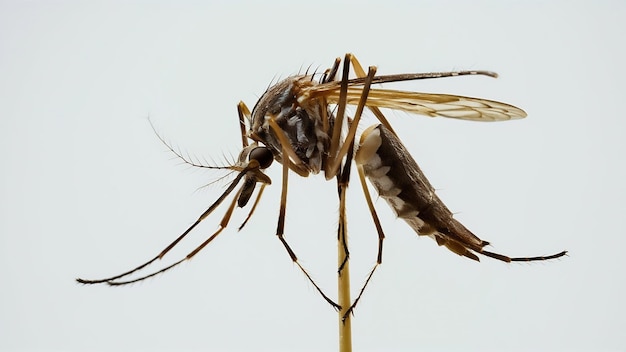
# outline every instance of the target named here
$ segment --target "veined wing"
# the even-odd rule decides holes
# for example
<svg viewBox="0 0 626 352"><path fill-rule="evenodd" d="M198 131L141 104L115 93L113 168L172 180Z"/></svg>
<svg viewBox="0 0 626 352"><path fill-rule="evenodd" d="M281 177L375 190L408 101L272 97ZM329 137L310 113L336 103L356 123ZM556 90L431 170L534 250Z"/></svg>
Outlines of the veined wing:
<svg viewBox="0 0 626 352"><path fill-rule="evenodd" d="M500 121L523 118L527 116L523 110L514 106L504 103L485 99L444 94L412 92L386 89L371 89L368 95L366 105L372 107L395 109L412 113L434 117L440 116L444 117L476 121ZM339 87L332 90L325 89L321 92L314 92L316 87L311 87L309 93L311 97L322 96L330 103L337 103L339 99ZM357 105L361 96L362 89L358 87L348 87L347 103L351 105Z"/></svg>
<svg viewBox="0 0 626 352"><path fill-rule="evenodd" d="M386 89L377 89L371 88L366 105L372 107L395 109L417 114L433 117L439 116L476 121L499 121L517 119L526 117L526 113L521 109L505 103L485 99L445 94L412 92ZM497 77L495 73L487 71L466 71L461 72L406 74L374 77L373 84L433 78L448 77L464 74ZM337 103L339 98L341 82L335 81L323 84L303 86L298 100L323 97L330 103ZM347 104L357 105L361 96L364 77L348 80Z"/></svg>

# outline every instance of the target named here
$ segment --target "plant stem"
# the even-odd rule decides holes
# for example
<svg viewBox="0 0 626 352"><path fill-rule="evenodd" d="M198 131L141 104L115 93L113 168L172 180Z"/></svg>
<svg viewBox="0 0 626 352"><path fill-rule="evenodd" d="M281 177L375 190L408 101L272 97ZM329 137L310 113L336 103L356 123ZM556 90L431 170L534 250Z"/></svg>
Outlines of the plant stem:
<svg viewBox="0 0 626 352"><path fill-rule="evenodd" d="M347 186L340 185L339 190L340 206L339 204L338 248L338 303L342 308L338 313L339 327L339 352L352 352L351 315L344 316L351 304L350 291L350 286L349 263L347 252L348 245L347 238L347 224L345 206L346 190Z"/></svg>

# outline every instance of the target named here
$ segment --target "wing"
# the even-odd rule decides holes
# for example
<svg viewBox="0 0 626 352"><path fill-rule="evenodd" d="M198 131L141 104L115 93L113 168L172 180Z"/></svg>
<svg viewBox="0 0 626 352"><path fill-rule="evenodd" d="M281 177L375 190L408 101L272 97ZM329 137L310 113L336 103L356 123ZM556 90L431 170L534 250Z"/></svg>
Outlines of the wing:
<svg viewBox="0 0 626 352"><path fill-rule="evenodd" d="M366 105L372 107L395 109L412 113L434 117L440 116L444 117L476 121L499 121L523 118L527 116L523 110L514 106L504 103L485 99L443 94L413 92L383 89L370 89ZM333 82L328 84L314 85L304 88L300 94L313 98L324 97L328 103L338 103L340 91L340 82ZM362 88L358 82L350 82L347 95L347 103L351 105L357 105L361 96Z"/></svg>

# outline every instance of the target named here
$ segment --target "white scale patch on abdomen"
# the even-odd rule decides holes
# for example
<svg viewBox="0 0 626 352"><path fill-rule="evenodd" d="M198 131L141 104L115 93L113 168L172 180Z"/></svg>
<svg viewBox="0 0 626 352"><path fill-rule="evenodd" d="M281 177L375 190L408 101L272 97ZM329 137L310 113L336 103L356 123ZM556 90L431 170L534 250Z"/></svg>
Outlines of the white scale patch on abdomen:
<svg viewBox="0 0 626 352"><path fill-rule="evenodd" d="M388 175L392 167L383 165L382 159L377 152L382 143L380 132L378 125L374 125L365 130L361 136L359 146L354 159L358 167L362 168L365 175L376 189L379 196L386 200L398 217L404 219L419 235L433 235L433 230L426 233L419 231L424 228L425 222L418 217L419 212L415 208L408 204L398 196L402 190L395 185L392 179Z"/></svg>

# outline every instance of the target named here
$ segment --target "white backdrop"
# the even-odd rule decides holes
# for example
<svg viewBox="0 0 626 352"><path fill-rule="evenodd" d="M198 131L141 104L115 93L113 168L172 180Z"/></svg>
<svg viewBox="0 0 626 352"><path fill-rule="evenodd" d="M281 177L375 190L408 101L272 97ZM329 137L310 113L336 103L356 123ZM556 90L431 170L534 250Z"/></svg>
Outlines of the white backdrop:
<svg viewBox="0 0 626 352"><path fill-rule="evenodd" d="M388 116L441 197L468 228L492 244L491 250L514 256L547 254L567 249L571 255L553 262L509 265L485 258L480 264L454 255L426 238L418 238L402 221L396 220L384 201L375 202L387 233L383 263L357 309L353 324L354 346L357 351L421 350L426 351L606 351L626 348L625 323L624 231L626 126L621 107L625 79L623 41L625 8L622 2L601 2L593 6L564 1L549 4L513 2L320 2L303 4L242 2L207 4L200 2L148 2L1 1L0 6L0 274L0 350L151 351L213 350L317 351L337 349L337 317L290 260L274 234L280 193L278 163L268 172L274 182L247 228L238 233L236 227L247 213L239 210L230 228L190 262L162 276L129 287L83 286L74 282L75 277L98 278L124 271L153 256L184 230L223 190L224 182L195 191L218 175L180 165L156 138L147 121L148 115L166 138L192 155L220 162L240 152L235 106L242 99L251 107L270 82L313 66L323 69L346 52L354 52L364 65L378 65L379 74L485 68L500 73L501 78L470 77L398 84L392 88L475 96L510 102L528 111L527 120L485 124L392 113ZM286 236L303 263L329 295L335 297L337 201L334 182L325 182L321 176L304 179L291 177ZM376 235L355 178L348 201L354 291L358 288L376 258ZM221 209L171 253L170 261L184 255L218 227Z"/></svg>

